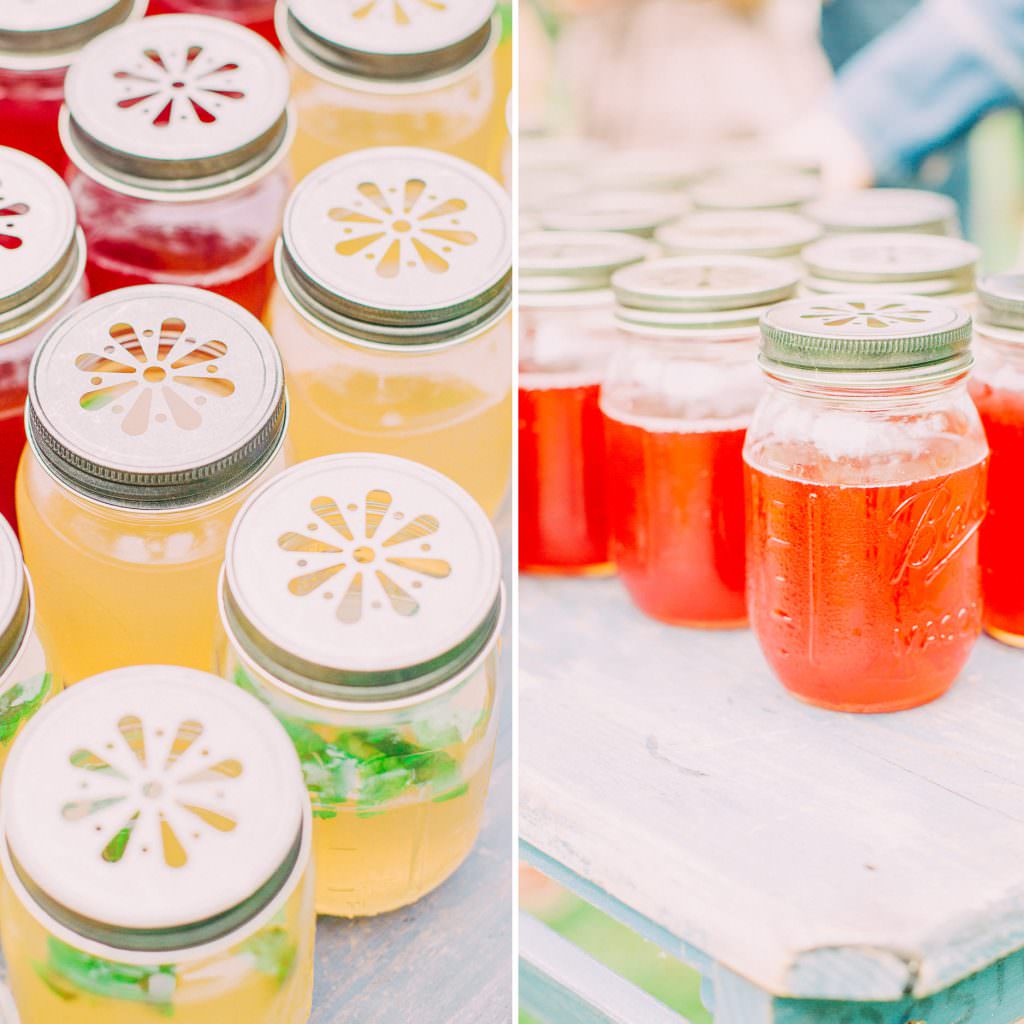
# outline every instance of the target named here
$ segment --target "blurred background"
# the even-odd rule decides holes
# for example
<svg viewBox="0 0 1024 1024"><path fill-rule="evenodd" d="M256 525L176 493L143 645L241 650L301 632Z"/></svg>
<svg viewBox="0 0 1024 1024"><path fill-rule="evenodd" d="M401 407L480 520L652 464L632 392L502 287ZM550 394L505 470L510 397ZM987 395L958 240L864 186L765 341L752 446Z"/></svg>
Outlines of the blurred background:
<svg viewBox="0 0 1024 1024"><path fill-rule="evenodd" d="M716 175L746 175L747 179L813 173L821 195L872 186L923 188L946 194L958 203L962 232L982 248L983 272L1024 267L1024 0L520 0L520 202L522 227L558 227L566 209L581 210L604 190L688 190ZM521 869L521 907L697 1024L712 1020L699 1000L699 976L529 868Z"/></svg>

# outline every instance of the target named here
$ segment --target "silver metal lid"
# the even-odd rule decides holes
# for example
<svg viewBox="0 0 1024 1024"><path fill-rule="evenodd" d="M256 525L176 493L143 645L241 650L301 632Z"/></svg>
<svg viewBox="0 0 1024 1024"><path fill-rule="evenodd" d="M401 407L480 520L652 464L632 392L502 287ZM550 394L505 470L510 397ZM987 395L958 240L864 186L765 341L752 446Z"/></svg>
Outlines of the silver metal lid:
<svg viewBox="0 0 1024 1024"><path fill-rule="evenodd" d="M582 232L610 231L652 237L657 228L675 219L689 207L688 201L680 194L661 192L610 191L606 192L591 192L561 199L554 205L541 211L541 224L546 230Z"/></svg>
<svg viewBox="0 0 1024 1024"><path fill-rule="evenodd" d="M495 0L340 0L280 0L277 11L277 28L287 54L305 66L354 77L391 81L413 81L433 78L465 66L488 48L494 32Z"/></svg>
<svg viewBox="0 0 1024 1024"><path fill-rule="evenodd" d="M904 232L949 235L958 234L958 215L956 203L948 196L924 190L887 188L872 188L844 194L824 197L808 205L804 212L822 225L828 231L840 233L865 232Z"/></svg>
<svg viewBox="0 0 1024 1024"><path fill-rule="evenodd" d="M795 173L791 174L773 174L762 177L745 174L725 174L713 177L693 187L689 194L696 208L704 210L794 210L815 199L820 192L820 185L813 175Z"/></svg>
<svg viewBox="0 0 1024 1024"><path fill-rule="evenodd" d="M0 344L25 334L53 315L66 302L81 280L85 267L85 242L77 226L75 207L68 190L58 175L37 159L14 149L0 146Z"/></svg>
<svg viewBox="0 0 1024 1024"><path fill-rule="evenodd" d="M0 7L0 67L11 70L38 71L63 68L70 64L79 50L94 38L133 17L141 17L145 12L148 0L6 0Z"/></svg>
<svg viewBox="0 0 1024 1024"><path fill-rule="evenodd" d="M985 276L980 280L977 287L978 309L977 315L979 324L989 327L1002 328L1000 336L1015 341L1024 339L1013 336L1015 332L1024 331L1024 273L1002 273Z"/></svg>
<svg viewBox="0 0 1024 1024"><path fill-rule="evenodd" d="M969 292L974 286L977 265L981 255L979 248L961 239L932 235L901 233L863 233L830 236L808 247L802 255L811 277L806 284L815 291L850 291L850 285L872 284L912 294L935 295Z"/></svg>
<svg viewBox="0 0 1024 1024"><path fill-rule="evenodd" d="M141 666L107 672L74 686L46 705L29 722L6 763L1 790L4 837L18 879L42 911L83 938L138 952L185 948L215 940L242 926L271 901L290 877L300 853L307 798L296 753L288 737L268 709L231 684L205 673L172 666Z"/></svg>
<svg viewBox="0 0 1024 1024"><path fill-rule="evenodd" d="M705 170L703 164L688 154L667 149L644 148L638 149L615 150L595 155L582 166L586 173L589 187L594 189L644 191L676 191L692 184Z"/></svg>
<svg viewBox="0 0 1024 1024"><path fill-rule="evenodd" d="M741 255L767 258L795 256L806 246L820 238L823 231L819 225L795 213L762 210L740 211L708 211L696 211L657 230L655 238L668 255L701 256L718 254Z"/></svg>
<svg viewBox="0 0 1024 1024"><path fill-rule="evenodd" d="M0 515L0 676L11 665L19 651L28 628L31 615L31 596L19 543L11 527L4 518Z"/></svg>
<svg viewBox="0 0 1024 1024"><path fill-rule="evenodd" d="M791 297L795 294L800 274L795 269L775 261L753 258L722 256L705 258L679 257L657 260L629 267L616 273L611 280L617 301L616 316L620 324L628 329L651 328L674 331L726 332L740 328L755 328L765 307Z"/></svg>
<svg viewBox="0 0 1024 1024"><path fill-rule="evenodd" d="M613 273L622 268L657 255L659 249L651 243L627 234L604 232L581 233L540 231L522 235L519 248L520 295L529 303L538 298L608 289Z"/></svg>
<svg viewBox="0 0 1024 1024"><path fill-rule="evenodd" d="M432 150L388 147L361 151L333 160L305 178L294 192L286 210L277 263L279 281L302 312L318 324L356 339L390 345L429 344L457 338L491 321L507 307L511 297L512 226L508 196L492 178L464 161Z"/></svg>
<svg viewBox="0 0 1024 1024"><path fill-rule="evenodd" d="M286 153L290 135L288 109L289 83L287 70L278 53L259 35L224 19L187 15L170 15L140 20L107 33L86 47L67 74L61 136L70 157L84 173L115 190L148 198L194 198L237 187L272 168Z"/></svg>
<svg viewBox="0 0 1024 1024"><path fill-rule="evenodd" d="M212 293L186 287L153 285L119 290L89 301L61 321L38 348L29 373L29 441L44 466L64 485L93 500L128 508L158 509L194 506L230 492L253 478L278 451L285 431L286 405L282 364L276 346L263 326L239 305Z"/></svg>
<svg viewBox="0 0 1024 1024"><path fill-rule="evenodd" d="M225 564L224 610L229 630L246 653L269 674L304 691L341 700L380 701L433 688L467 667L493 639L501 618L500 548L492 525L478 504L450 479L418 463L382 455L350 454L324 457L293 467L264 486L241 511L229 536Z"/></svg>

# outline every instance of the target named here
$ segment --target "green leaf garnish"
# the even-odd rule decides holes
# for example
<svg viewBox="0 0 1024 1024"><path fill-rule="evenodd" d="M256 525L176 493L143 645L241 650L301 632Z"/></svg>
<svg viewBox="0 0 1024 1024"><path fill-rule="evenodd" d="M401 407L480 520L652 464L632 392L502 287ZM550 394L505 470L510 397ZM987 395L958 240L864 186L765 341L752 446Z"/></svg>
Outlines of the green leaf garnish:
<svg viewBox="0 0 1024 1024"><path fill-rule="evenodd" d="M255 958L256 970L273 978L281 985L287 980L291 973L297 957L297 947L285 928L269 928L259 933L244 943L241 949Z"/></svg>
<svg viewBox="0 0 1024 1024"><path fill-rule="evenodd" d="M52 678L51 673L44 673L25 681L14 685L0 695L0 744L6 745L11 742L24 722L35 714L51 690Z"/></svg>

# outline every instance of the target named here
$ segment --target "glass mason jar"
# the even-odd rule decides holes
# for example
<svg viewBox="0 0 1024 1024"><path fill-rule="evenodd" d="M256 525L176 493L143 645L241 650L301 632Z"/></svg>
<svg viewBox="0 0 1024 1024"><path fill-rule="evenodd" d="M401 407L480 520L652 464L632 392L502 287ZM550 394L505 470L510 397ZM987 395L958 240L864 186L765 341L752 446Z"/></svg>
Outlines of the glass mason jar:
<svg viewBox="0 0 1024 1024"><path fill-rule="evenodd" d="M210 293L170 286L143 286L90 300L62 322L39 347L31 368L29 390L29 446L19 472L17 502L26 561L38 588L38 627L55 671L68 685L103 670L134 664L163 663L206 669L212 667L216 624L216 582L231 521L254 487L284 466L283 445L287 415L282 367L274 343L260 324L240 307Z"/></svg>
<svg viewBox="0 0 1024 1024"><path fill-rule="evenodd" d="M902 233L862 233L845 235L831 235L805 249L803 257L807 271L803 284L805 293L812 296L827 296L852 290L877 296L892 293L918 295L953 303L970 311L974 303L977 266L981 256L979 248L961 239L945 236Z"/></svg>
<svg viewBox="0 0 1024 1024"><path fill-rule="evenodd" d="M225 636L220 671L269 706L285 727L299 753L313 809L318 913L350 917L382 913L412 903L443 882L470 853L482 821L496 739L497 649L504 607L498 540L487 518L466 492L436 472L404 459L353 453L313 460L288 470L257 493L239 515L229 541L222 582L221 615Z"/></svg>
<svg viewBox="0 0 1024 1024"><path fill-rule="evenodd" d="M275 0L150 0L149 11L150 15L177 14L192 14L213 16L233 21L261 35L270 43L279 48L274 22Z"/></svg>
<svg viewBox="0 0 1024 1024"><path fill-rule="evenodd" d="M695 209L710 211L752 211L759 210L799 212L820 194L821 186L817 178L810 174L795 172L770 173L763 176L757 176L744 172L732 172L713 175L693 187L689 193Z"/></svg>
<svg viewBox="0 0 1024 1024"><path fill-rule="evenodd" d="M608 361L620 341L614 322L610 276L617 270L653 255L656 247L640 239L618 234L541 232L523 236L520 245L519 466L519 564L521 571L578 575L608 575L615 570L610 556L604 430L599 407L600 386Z"/></svg>
<svg viewBox="0 0 1024 1024"><path fill-rule="evenodd" d="M508 487L512 456L511 220L508 197L495 181L462 161L426 150L386 148L351 155L333 161L300 183L289 204L277 260L278 285L268 306L267 323L283 355L292 403L291 447L298 461L339 452L367 451L406 457L433 467L463 486L493 516Z"/></svg>
<svg viewBox="0 0 1024 1024"><path fill-rule="evenodd" d="M826 232L842 234L873 232L924 234L956 236L960 234L959 214L955 201L946 195L921 189L871 188L842 194L823 197L809 204L803 213L820 224Z"/></svg>
<svg viewBox="0 0 1024 1024"><path fill-rule="evenodd" d="M613 277L618 321L628 340L620 347L603 381L600 403L606 441L611 554L620 577L637 606L648 615L671 624L703 628L733 628L746 625L742 448L745 434L764 386L756 361L759 316L768 305L794 296L800 273L780 262L724 256L663 259L621 270Z"/></svg>
<svg viewBox="0 0 1024 1024"><path fill-rule="evenodd" d="M748 602L753 628L771 668L790 691L807 702L839 711L891 712L922 704L944 693L961 671L981 630L982 600L977 533L984 517L988 450L981 422L967 392L971 319L955 306L918 297L850 294L784 303L768 311L763 319L761 361L770 385L748 432L745 450L748 503Z"/></svg>
<svg viewBox="0 0 1024 1024"><path fill-rule="evenodd" d="M320 0L282 0L277 10L277 31L292 65L292 93L297 110L298 128L291 159L297 180L339 155L380 146L413 146L442 151L467 161L496 176L500 173L493 140L503 124L505 97L497 92L494 54L501 37L501 19L495 13L495 0L465 0L461 3L395 3L388 0L368 0L339 9Z"/></svg>
<svg viewBox="0 0 1024 1024"><path fill-rule="evenodd" d="M30 580L24 566L17 539L9 526L0 519L0 771L4 765L12 743L25 724L60 688L60 681L49 672L45 653L35 631L35 600Z"/></svg>
<svg viewBox="0 0 1024 1024"><path fill-rule="evenodd" d="M819 226L796 213L761 210L737 211L710 211L694 212L658 229L654 238L666 256L695 257L735 256L784 261L790 266L802 271L801 254L808 245L817 241L823 234Z"/></svg>
<svg viewBox="0 0 1024 1024"><path fill-rule="evenodd" d="M616 232L651 239L658 228L673 221L686 212L689 205L687 199L680 193L650 191L607 191L582 194L560 199L540 213L541 228L551 231L584 232Z"/></svg>
<svg viewBox="0 0 1024 1024"><path fill-rule="evenodd" d="M231 1019L253 1024L305 1024L311 1011L315 918L310 860L312 824L296 756L285 732L260 704L214 676L179 667L145 665L102 674L61 695L36 715L11 753L0 791L2 806L0 929L13 995L24 1021L69 1024L140 1024L166 1016L182 1024L220 1024Z"/></svg>
<svg viewBox="0 0 1024 1024"><path fill-rule="evenodd" d="M73 202L64 184L54 172L33 157L0 146L0 514L15 527L15 478L25 442L24 413L31 356L55 321L86 299L84 237L77 227Z"/></svg>
<svg viewBox="0 0 1024 1024"><path fill-rule="evenodd" d="M81 48L101 33L132 18L141 17L146 8L146 0L62 0L58 2L4 3L0 9L0 140L4 145L34 155L62 175L67 167L67 158L59 138L58 121L67 70Z"/></svg>
<svg viewBox="0 0 1024 1024"><path fill-rule="evenodd" d="M217 292L261 316L271 286L273 249L290 185L284 162L292 134L288 108L288 75L281 56L256 34L225 20L185 15L143 19L107 33L86 47L68 74L61 128L63 142L75 169L68 178L89 247L88 275L94 295L127 286L154 283L200 287Z"/></svg>
<svg viewBox="0 0 1024 1024"><path fill-rule="evenodd" d="M991 452L988 480L988 514L982 526L980 543L986 631L997 639L1014 646L1024 646L1024 594L1020 583L1024 569L1024 542L1021 537L1020 519L1024 506L1024 486L1019 467L1024 445L1024 274L1001 274L982 279L979 285L975 332L976 362L968 388L981 417Z"/></svg>

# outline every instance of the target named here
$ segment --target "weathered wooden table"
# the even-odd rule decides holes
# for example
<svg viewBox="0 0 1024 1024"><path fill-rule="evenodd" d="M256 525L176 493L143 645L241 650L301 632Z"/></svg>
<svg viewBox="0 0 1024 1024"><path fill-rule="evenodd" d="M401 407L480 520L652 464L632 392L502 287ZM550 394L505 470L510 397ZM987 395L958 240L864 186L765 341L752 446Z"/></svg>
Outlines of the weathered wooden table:
<svg viewBox="0 0 1024 1024"><path fill-rule="evenodd" d="M926 708L889 716L849 716L812 709L788 697L771 676L749 632L713 633L671 629L641 617L615 581L530 580L521 583L520 809L522 853L528 862L702 972L704 999L720 1024L1009 1024L1024 1018L1024 654L984 639L951 694ZM682 1020L531 918L521 917L521 1006L550 1024L680 1024Z"/></svg>

